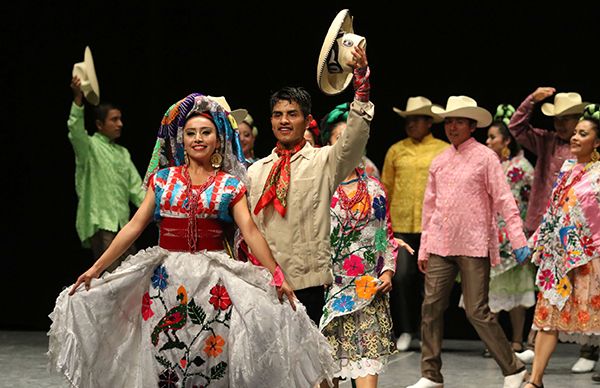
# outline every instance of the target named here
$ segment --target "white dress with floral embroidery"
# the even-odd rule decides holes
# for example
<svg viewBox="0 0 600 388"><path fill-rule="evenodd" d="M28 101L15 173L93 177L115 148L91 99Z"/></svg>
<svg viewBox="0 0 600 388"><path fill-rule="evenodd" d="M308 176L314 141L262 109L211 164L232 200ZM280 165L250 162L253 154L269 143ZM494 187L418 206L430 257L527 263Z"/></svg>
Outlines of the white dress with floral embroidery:
<svg viewBox="0 0 600 388"><path fill-rule="evenodd" d="M320 326L333 348L334 356L339 362L341 370L336 376L350 378L364 377L368 374L380 374L386 366L388 356L395 352L395 342L393 337L388 294L383 295L376 293L377 286L381 284L379 276L387 270L394 271L397 251L397 244L393 237L385 190L382 185L376 178L363 175L361 179L365 180L368 194L351 209L351 215L343 209L338 191L334 194L331 204L331 239L334 282L326 291L326 302Z"/></svg>
<svg viewBox="0 0 600 388"><path fill-rule="evenodd" d="M491 311L496 313L502 310L509 311L519 306L530 307L535 304L534 289L534 281L535 271L532 264L519 265L516 260L507 234L505 221L499 216L498 222L499 236L499 250L501 262L491 268L490 275L489 298L489 306ZM525 220L533 177L533 167L521 152L512 158L502 162L502 167L520 212L521 219Z"/></svg>
<svg viewBox="0 0 600 388"><path fill-rule="evenodd" d="M187 243L187 216L188 200L181 167L159 170L150 182L156 193L156 217L161 227L160 245L144 250L126 259L118 269L93 281L89 292L80 287L71 298L66 288L57 299L49 333L49 366L61 372L74 387L296 387L310 387L326 378L331 378L335 367L327 341L307 315L304 307L297 302L298 310L293 312L288 302L281 304L271 283L272 276L263 268L233 260L221 249L203 250L193 253L173 249L173 244ZM229 208L246 192L243 183L227 173L219 173L210 185L198 190L199 202L198 224L208 223L207 233L213 236L198 235L199 246L219 241L220 231L215 225L230 222ZM169 227L163 227L167 220L176 222Z"/></svg>

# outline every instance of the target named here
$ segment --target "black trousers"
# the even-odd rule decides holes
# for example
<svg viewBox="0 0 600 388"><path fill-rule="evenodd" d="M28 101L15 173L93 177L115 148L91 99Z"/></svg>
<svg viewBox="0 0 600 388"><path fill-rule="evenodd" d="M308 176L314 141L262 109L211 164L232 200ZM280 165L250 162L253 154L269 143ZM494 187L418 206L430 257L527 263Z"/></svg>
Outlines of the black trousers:
<svg viewBox="0 0 600 388"><path fill-rule="evenodd" d="M415 251L414 256L401 247L399 250L396 263L396 271L392 280L392 289L390 293L390 309L392 317L394 334L398 337L401 334L405 332L418 335L420 331L421 309L423 300L424 286L424 275L419 271L417 262L420 243L421 234L394 233L394 236L403 240L411 246Z"/></svg>
<svg viewBox="0 0 600 388"><path fill-rule="evenodd" d="M298 299L306 308L308 316L312 319L314 323L318 326L323 312L323 308L325 304L325 288L322 284L321 286L317 286L293 291Z"/></svg>
<svg viewBox="0 0 600 388"><path fill-rule="evenodd" d="M96 261L104 252L112 242L118 233L100 229L90 238L90 242L94 261ZM105 272L111 272L119 266L122 261L130 255L137 253L137 249L133 243L122 255L105 270Z"/></svg>

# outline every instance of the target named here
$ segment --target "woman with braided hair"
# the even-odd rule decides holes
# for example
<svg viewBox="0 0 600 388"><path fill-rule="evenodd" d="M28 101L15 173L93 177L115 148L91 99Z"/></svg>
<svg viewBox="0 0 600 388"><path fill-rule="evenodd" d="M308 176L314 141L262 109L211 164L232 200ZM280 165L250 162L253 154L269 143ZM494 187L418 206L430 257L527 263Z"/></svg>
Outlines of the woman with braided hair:
<svg viewBox="0 0 600 388"><path fill-rule="evenodd" d="M597 150L600 145L600 104L589 104L585 109L570 140L570 149L575 158L564 162L553 188L549 204L539 227L531 238L533 246L532 262L538 266L536 281L539 291L532 327L538 331L535 344L535 355L530 379L524 388L540 388L545 370L559 340L597 346L600 342L600 240L600 155Z"/></svg>
<svg viewBox="0 0 600 388"><path fill-rule="evenodd" d="M344 103L339 105L338 105L321 120L321 144L325 145L328 144L334 144L329 140L333 139L337 140L341 135L347 124L346 123L350 107L350 103ZM360 166L369 176L373 176L379 179L380 177L380 173L377 167L365 154L362 159L362 166Z"/></svg>
<svg viewBox="0 0 600 388"><path fill-rule="evenodd" d="M489 299L490 310L494 313L498 313L503 310L508 312L512 329L512 346L514 351L518 352L523 351L523 336L525 321L526 309L535 304L534 289L534 269L532 265L518 265L515 259L512 247L507 237L505 221L500 217L498 221L501 263L491 268L490 274ZM508 130L508 124L515 109L511 105L501 104L497 108L494 120L488 130L486 145L498 154L508 183L517 203L521 218L525 220L533 176L533 168L531 164L525 157L520 147Z"/></svg>
<svg viewBox="0 0 600 388"><path fill-rule="evenodd" d="M64 374L73 387L190 387L194 386L239 387L308 387L331 377L335 369L328 343L308 316L304 306L295 302L295 296L265 241L250 216L245 194L246 171L236 121L217 101L195 92L174 104L164 115L145 180L147 193L138 211L94 265L77 279L74 285L60 294L51 317L49 348L50 365ZM129 257L113 272L96 279L142 232L153 219L160 225L159 244ZM231 260L225 249L223 228L234 221L262 266Z"/></svg>

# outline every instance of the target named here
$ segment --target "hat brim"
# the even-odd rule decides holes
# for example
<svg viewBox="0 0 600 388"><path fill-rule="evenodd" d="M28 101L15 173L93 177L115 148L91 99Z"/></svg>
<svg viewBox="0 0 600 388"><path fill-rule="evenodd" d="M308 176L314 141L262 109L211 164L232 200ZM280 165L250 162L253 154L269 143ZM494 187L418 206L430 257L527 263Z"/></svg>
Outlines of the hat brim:
<svg viewBox="0 0 600 388"><path fill-rule="evenodd" d="M248 111L245 109L237 109L230 112L233 117L238 125L238 127L244 120L248 114Z"/></svg>
<svg viewBox="0 0 600 388"><path fill-rule="evenodd" d="M89 86L82 87L82 91L84 94L84 96L89 103L93 105L98 105L100 101L100 97L99 84L97 78L92 54L89 46L86 46L84 53L83 67L85 68L85 74L81 74L81 70L76 69L79 63L74 65L72 75L77 76L83 81L89 82Z"/></svg>
<svg viewBox="0 0 600 388"><path fill-rule="evenodd" d="M544 115L552 117L557 116L561 116L578 114L582 114L585 108L589 104L588 102L584 102L573 106L560 112L555 112L555 105L551 103L544 103L541 108L541 110Z"/></svg>
<svg viewBox="0 0 600 388"><path fill-rule="evenodd" d="M326 62L329 54L334 44L340 30L349 33L353 33L352 18L348 9L344 9L337 14L328 30L320 51L317 69L317 82L321 90L328 95L333 95L341 93L348 86L352 79L352 72L347 72L337 73L333 74L329 72Z"/></svg>
<svg viewBox="0 0 600 388"><path fill-rule="evenodd" d="M435 114L443 118L444 119L448 117L455 117L468 118L477 121L477 128L487 127L491 124L492 120L492 116L490 112L483 108L479 107L464 107L449 111L445 111L442 107L432 106L431 110Z"/></svg>
<svg viewBox="0 0 600 388"><path fill-rule="evenodd" d="M444 119L440 116L432 112L432 106L425 106L414 110L408 111L404 111L398 108L393 107L394 112L395 112L402 117L406 118L406 117L419 115L424 116L428 116L432 118L434 123L441 123Z"/></svg>

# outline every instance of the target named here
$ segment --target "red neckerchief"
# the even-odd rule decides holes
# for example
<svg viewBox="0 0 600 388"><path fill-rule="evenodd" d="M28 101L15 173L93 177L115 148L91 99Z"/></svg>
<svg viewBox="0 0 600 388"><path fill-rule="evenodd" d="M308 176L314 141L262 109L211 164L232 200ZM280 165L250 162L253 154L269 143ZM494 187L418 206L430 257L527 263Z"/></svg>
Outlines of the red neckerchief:
<svg viewBox="0 0 600 388"><path fill-rule="evenodd" d="M275 208L283 218L286 214L287 198L291 174L291 157L303 148L306 142L303 138L302 141L295 146L291 150L285 149L278 141L275 151L279 158L272 167L268 176L262 193L254 210L255 216L272 201Z"/></svg>

